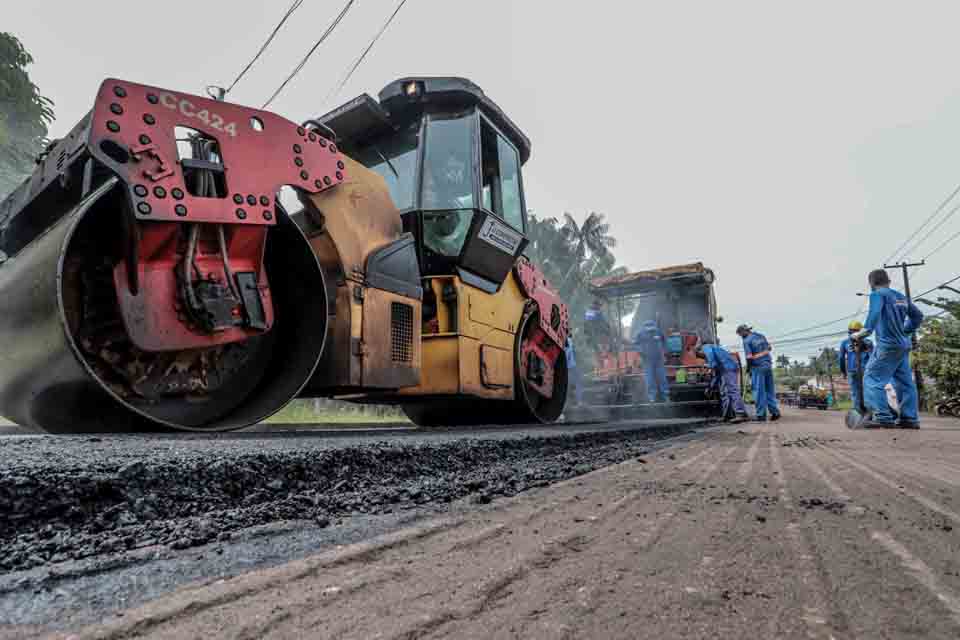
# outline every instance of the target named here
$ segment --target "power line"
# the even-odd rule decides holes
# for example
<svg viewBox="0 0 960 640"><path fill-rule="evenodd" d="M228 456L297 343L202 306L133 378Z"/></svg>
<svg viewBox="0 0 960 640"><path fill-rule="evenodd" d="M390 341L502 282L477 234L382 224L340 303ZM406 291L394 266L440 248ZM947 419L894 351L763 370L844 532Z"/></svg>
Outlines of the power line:
<svg viewBox="0 0 960 640"><path fill-rule="evenodd" d="M904 256L917 249L934 233L955 215L958 210L960 210L960 203L951 209L947 214L918 241L915 243L908 249L904 252Z"/></svg>
<svg viewBox="0 0 960 640"><path fill-rule="evenodd" d="M819 343L828 343L838 337L845 336L849 333L846 331L833 332L809 336L805 336L791 339L775 341L771 340L769 344L774 347L781 346L787 346L795 348L800 348L796 345L801 345ZM739 349L741 345L726 345L725 348L730 349Z"/></svg>
<svg viewBox="0 0 960 640"><path fill-rule="evenodd" d="M929 217L883 262L889 263L900 254L901 250L909 244L923 229L934 218L940 213L943 209L960 191L960 185L959 183L946 199L945 198Z"/></svg>
<svg viewBox="0 0 960 640"><path fill-rule="evenodd" d="M958 237L960 237L960 231L958 231L941 244L935 249L926 256L925 255L924 261L928 259L937 253L944 248L954 240Z"/></svg>
<svg viewBox="0 0 960 640"><path fill-rule="evenodd" d="M784 340L770 341L771 346L784 345L793 345L819 341L823 340L848 335L848 330L834 332L821 334L813 336L807 336Z"/></svg>
<svg viewBox="0 0 960 640"><path fill-rule="evenodd" d="M271 96L262 106L265 110L272 102L284 89L303 68L316 50L338 26L355 2L355 0L348 0L340 12L315 43L300 62Z"/></svg>
<svg viewBox="0 0 960 640"><path fill-rule="evenodd" d="M791 331L771 337L768 340L772 342L780 340L785 337L805 332L826 327L836 323L852 319L858 316L862 313L862 306L860 310L847 316L808 327Z"/></svg>
<svg viewBox="0 0 960 640"><path fill-rule="evenodd" d="M241 71L233 81L228 88L224 89L224 94L228 94L244 76L269 46L279 31L292 14L300 7L304 0L294 0L293 4L289 7L284 15L265 41L256 54Z"/></svg>
<svg viewBox="0 0 960 640"><path fill-rule="evenodd" d="M916 295L915 297L919 298L938 290L960 280L960 275L955 277L928 290Z"/></svg>
<svg viewBox="0 0 960 640"><path fill-rule="evenodd" d="M361 54L333 91L327 96L326 101L328 101L337 95L344 87L376 43L388 28L407 0L401 0L396 8L375 36Z"/></svg>

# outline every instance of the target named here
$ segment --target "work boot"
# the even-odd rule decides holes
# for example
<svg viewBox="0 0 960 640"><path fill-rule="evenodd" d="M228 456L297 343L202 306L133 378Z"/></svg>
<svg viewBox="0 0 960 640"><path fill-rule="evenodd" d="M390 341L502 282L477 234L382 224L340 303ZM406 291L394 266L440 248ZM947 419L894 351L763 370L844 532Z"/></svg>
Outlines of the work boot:
<svg viewBox="0 0 960 640"><path fill-rule="evenodd" d="M896 424L892 422L883 422L872 419L867 419L861 424L861 428L866 429L872 429L895 428Z"/></svg>
<svg viewBox="0 0 960 640"><path fill-rule="evenodd" d="M753 417L753 422L764 423L768 422L767 421L767 417L765 416L758 416L754 418Z"/></svg>
<svg viewBox="0 0 960 640"><path fill-rule="evenodd" d="M781 417L781 413L777 413L770 416L770 422L774 422L778 421Z"/></svg>
<svg viewBox="0 0 960 640"><path fill-rule="evenodd" d="M730 424L740 424L748 421L749 420L748 416L739 414L730 420Z"/></svg>
<svg viewBox="0 0 960 640"><path fill-rule="evenodd" d="M920 428L920 424L918 421L901 419L895 424L900 428L905 429L913 429L915 430Z"/></svg>

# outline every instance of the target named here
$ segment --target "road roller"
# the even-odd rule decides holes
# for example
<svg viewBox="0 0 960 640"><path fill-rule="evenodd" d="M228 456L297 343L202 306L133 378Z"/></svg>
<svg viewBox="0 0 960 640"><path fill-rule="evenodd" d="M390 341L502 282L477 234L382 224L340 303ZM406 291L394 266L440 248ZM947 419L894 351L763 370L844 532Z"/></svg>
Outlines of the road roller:
<svg viewBox="0 0 960 640"><path fill-rule="evenodd" d="M299 124L262 110L117 79L103 81L91 111L63 138L49 144L32 174L0 204L0 414L21 426L51 433L232 430L260 422L295 398L333 397L355 402L398 405L419 426L551 422L559 419L567 395L567 370L563 347L569 331L568 310L540 270L525 257L527 220L521 171L532 146L520 128L475 84L463 78L412 77L391 82L374 98L366 93L325 114Z"/></svg>

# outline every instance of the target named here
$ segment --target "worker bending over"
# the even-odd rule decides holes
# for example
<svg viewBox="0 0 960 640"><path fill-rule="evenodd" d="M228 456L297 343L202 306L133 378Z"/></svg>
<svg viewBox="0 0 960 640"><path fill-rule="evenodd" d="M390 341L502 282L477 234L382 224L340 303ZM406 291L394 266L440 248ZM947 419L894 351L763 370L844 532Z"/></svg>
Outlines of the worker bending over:
<svg viewBox="0 0 960 640"><path fill-rule="evenodd" d="M654 320L647 320L641 325L640 330L636 338L636 343L643 358L645 378L648 400L651 403L670 400L670 391L666 373L665 363L666 347L664 335Z"/></svg>
<svg viewBox="0 0 960 640"><path fill-rule="evenodd" d="M781 414L777 403L773 371L773 361L771 355L771 348L767 340L762 334L753 332L752 327L741 325L737 328L737 334L742 338L747 369L751 376L751 382L756 408L755 422L766 422L768 410L770 414L770 421L780 420Z"/></svg>
<svg viewBox="0 0 960 640"><path fill-rule="evenodd" d="M855 409L861 407L861 389L856 378L859 371L857 355L857 348L859 344L860 358L860 366L866 367L873 349L873 343L868 339L854 340L851 336L840 342L838 358L840 371L847 379L850 386L852 404ZM852 321L848 327L848 335L852 336L863 329L863 324L859 321Z"/></svg>
<svg viewBox="0 0 960 640"><path fill-rule="evenodd" d="M923 313L901 293L890 288L890 276L882 269L876 269L868 274L868 282L871 288L869 312L863 329L850 336L856 339L862 339L871 334L875 334L876 344L874 352L864 371L864 397L867 408L872 414L865 427L886 427L919 428L917 389L910 365L910 354L913 336L923 321ZM892 382L898 401L900 416L898 421L887 402L885 384Z"/></svg>
<svg viewBox="0 0 960 640"><path fill-rule="evenodd" d="M729 352L717 345L711 338L701 340L701 345L697 352L697 356L705 360L713 372L713 378L710 390L719 390L722 404L722 414L724 422L730 422L737 424L744 422L748 419L747 411L741 395L738 375L738 363Z"/></svg>

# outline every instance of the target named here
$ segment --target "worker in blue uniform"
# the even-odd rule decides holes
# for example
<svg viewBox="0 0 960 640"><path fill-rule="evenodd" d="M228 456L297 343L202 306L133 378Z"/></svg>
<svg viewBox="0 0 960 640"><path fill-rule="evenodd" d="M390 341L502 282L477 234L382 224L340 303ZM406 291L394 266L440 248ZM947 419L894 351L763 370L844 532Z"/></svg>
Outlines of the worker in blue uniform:
<svg viewBox="0 0 960 640"><path fill-rule="evenodd" d="M901 293L891 288L888 274L882 269L877 269L868 274L868 282L871 288L869 312L863 329L850 336L860 340L871 334L875 334L875 349L864 371L864 397L867 408L872 414L870 419L864 423L864 427L886 427L919 428L918 403L917 389L910 365L910 354L913 336L923 322L923 313ZM897 396L900 414L898 421L889 406L884 385L891 381Z"/></svg>
<svg viewBox="0 0 960 640"><path fill-rule="evenodd" d="M598 351L607 351L610 347L611 332L609 324L603 312L603 304L600 298L595 298L585 313L584 318L584 330L587 338L592 341Z"/></svg>
<svg viewBox="0 0 960 640"><path fill-rule="evenodd" d="M568 373L568 382L573 385L575 406L581 405L582 396L582 387L580 379L580 374L577 365L576 354L572 335L568 335L566 339L565 348L565 355Z"/></svg>
<svg viewBox="0 0 960 640"><path fill-rule="evenodd" d="M647 320L641 325L640 330L636 337L635 342L643 358L645 380L648 399L650 403L661 401L670 401L670 390L665 367L666 344L664 335L654 320Z"/></svg>
<svg viewBox="0 0 960 640"><path fill-rule="evenodd" d="M773 372L773 363L770 344L762 334L755 332L748 325L740 325L737 329L737 334L742 338L748 371L751 376L751 382L756 408L755 422L766 422L768 410L771 422L779 420L781 415L777 402Z"/></svg>
<svg viewBox="0 0 960 640"><path fill-rule="evenodd" d="M873 343L867 338L858 341L848 337L840 343L838 356L840 372L847 378L850 385L852 405L855 409L861 406L860 386L856 378L859 370L855 346L859 343L860 349L860 365L865 368L870 358L873 348ZM852 321L848 327L848 334L851 336L863 329L863 324L859 321Z"/></svg>
<svg viewBox="0 0 960 640"><path fill-rule="evenodd" d="M722 414L724 422L741 423L749 419L744 401L741 396L738 374L739 367L738 363L730 353L709 338L703 338L697 353L698 357L704 359L713 372L713 377L710 388L710 392L719 391L721 399Z"/></svg>

